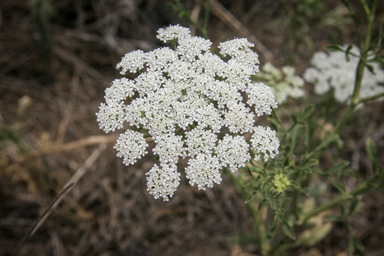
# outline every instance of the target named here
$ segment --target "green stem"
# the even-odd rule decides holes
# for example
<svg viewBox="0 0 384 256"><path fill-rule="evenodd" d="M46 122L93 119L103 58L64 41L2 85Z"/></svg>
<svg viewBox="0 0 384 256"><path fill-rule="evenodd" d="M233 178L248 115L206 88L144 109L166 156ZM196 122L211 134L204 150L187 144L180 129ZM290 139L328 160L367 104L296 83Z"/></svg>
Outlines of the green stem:
<svg viewBox="0 0 384 256"><path fill-rule="evenodd" d="M362 80L367 60L368 52L371 43L372 29L374 18L378 3L378 0L375 0L370 10L365 0L360 0L367 15L367 28L365 36L364 45L360 45L360 60L356 69L356 76L353 95L352 95L350 104L330 135L307 156L308 159L324 152L330 144L338 138L338 135L358 104L379 98L384 96L384 92L373 96L360 99L360 93L362 82ZM330 201L317 207L309 212L303 214L297 224L304 224L312 217L317 215L322 212L356 196L364 193L374 187L371 183L380 178L374 176L360 184L359 186L349 193L342 194ZM296 246L292 244L287 243L273 249L272 251L277 252L283 251ZM296 204L296 190L293 194L293 204ZM296 207L292 206L292 211L296 216L295 208ZM359 28L358 33L360 34Z"/></svg>
<svg viewBox="0 0 384 256"><path fill-rule="evenodd" d="M303 215L301 222L304 223L310 218L332 207L348 199L350 199L353 197L349 194L343 194L332 200L327 203L321 205L317 207L311 211Z"/></svg>
<svg viewBox="0 0 384 256"><path fill-rule="evenodd" d="M300 192L299 189L295 189L293 193L292 206L292 210L296 220L300 219L299 218L298 205L298 200Z"/></svg>
<svg viewBox="0 0 384 256"><path fill-rule="evenodd" d="M356 74L356 81L354 91L352 98L352 105L357 105L359 101L359 97L360 93L362 78L363 78L364 70L366 65L366 61L368 53L367 52L370 47L371 40L372 34L372 28L378 4L378 0L375 0L373 4L371 11L365 1L366 0L361 0L364 9L367 16L367 31L365 37L365 39L364 48L360 48L361 56L357 69Z"/></svg>
<svg viewBox="0 0 384 256"><path fill-rule="evenodd" d="M356 72L356 76L354 90L352 97L352 101L350 106L355 107L359 101L360 92L362 79L363 77L365 66L365 64L363 60L360 60L358 64ZM367 53L362 53L362 58L364 58L365 60L366 54ZM352 110L353 112L353 109Z"/></svg>
<svg viewBox="0 0 384 256"><path fill-rule="evenodd" d="M259 242L259 248L262 253L262 255L267 255L270 248L269 244L264 241L268 240L266 238L267 233L265 229L264 222L256 209L255 208L252 203L247 203L246 205L249 210L251 214L258 234L260 239ZM243 188L243 183L244 183L243 179L244 175L240 175L239 178L234 175L228 168L223 168L224 172L228 174L232 181L234 183L237 190L240 194L243 199L247 199L248 195L247 191Z"/></svg>
<svg viewBox="0 0 384 256"><path fill-rule="evenodd" d="M330 201L329 202L319 206L309 212L306 213L302 216L297 224L301 225L304 224L312 217L343 202L344 201L351 199L356 196L364 193L368 190L372 189L373 187L368 184L374 180L379 180L380 176L374 176L362 183L355 189L348 194L343 194ZM275 255L283 251L285 251L291 248L298 246L298 244L294 243L287 243L279 245L278 245L271 250Z"/></svg>
<svg viewBox="0 0 384 256"><path fill-rule="evenodd" d="M311 152L307 154L307 159L308 161L316 155L320 153L328 147L328 145L337 139L337 134L331 134L327 139L323 141Z"/></svg>
<svg viewBox="0 0 384 256"><path fill-rule="evenodd" d="M360 93L363 75L364 73L366 59L368 50L370 46L371 39L372 33L372 27L376 10L378 5L378 0L376 0L373 4L372 10L369 10L368 6L364 0L360 0L368 16L367 21L368 21L367 28L367 32L365 36L365 40L364 49L361 49L361 56L356 71L356 76L354 90L353 94L351 98L351 103L348 107L346 111L340 120L336 125L330 136L318 146L308 155L308 159L319 153L321 153L327 148L329 144L333 142L337 137L336 135L340 132L342 128L353 112L356 106L360 103L370 100L369 98L360 99Z"/></svg>
<svg viewBox="0 0 384 256"><path fill-rule="evenodd" d="M283 252L295 247L297 245L294 243L286 242L288 243L284 243L278 244L272 248L271 253L271 255L283 255L281 254L285 255L281 252Z"/></svg>
<svg viewBox="0 0 384 256"><path fill-rule="evenodd" d="M359 103L363 103L377 99L381 97L384 97L384 93L379 93L381 94L374 95L369 97L363 98L359 100Z"/></svg>
<svg viewBox="0 0 384 256"><path fill-rule="evenodd" d="M369 190L373 188L369 183L376 179L377 177L375 177L375 176L371 178L362 183L356 188L354 190L347 194L343 194L339 196L325 204L319 206L307 213L303 215L300 222L304 223L310 218L322 212L323 211L328 209L344 201L352 198L360 194L362 194Z"/></svg>
<svg viewBox="0 0 384 256"><path fill-rule="evenodd" d="M277 115L277 111L274 109L272 109L272 111L271 115L278 123L283 132L286 132L286 130L278 114Z"/></svg>
<svg viewBox="0 0 384 256"><path fill-rule="evenodd" d="M365 0L360 0L361 3L363 7L366 14L369 15L370 11L368 6Z"/></svg>
<svg viewBox="0 0 384 256"><path fill-rule="evenodd" d="M192 20L192 19L189 13L188 12L186 17L189 23L191 23L197 30L201 32L204 38L207 39L209 38L207 32L207 31L203 26L202 28L199 24Z"/></svg>
<svg viewBox="0 0 384 256"><path fill-rule="evenodd" d="M368 49L369 49L372 32L372 28L375 16L376 11L378 6L378 0L375 0L372 6L372 8L370 11L368 6L365 1L366 0L361 0L362 3L366 14L368 16L367 19L368 22L367 27L367 31L365 40L364 51L365 54Z"/></svg>
<svg viewBox="0 0 384 256"><path fill-rule="evenodd" d="M335 128L332 133L332 135L336 135L339 134L339 133L346 122L349 118L353 112L355 108L355 104L350 104L347 109L346 111L340 120L335 127Z"/></svg>

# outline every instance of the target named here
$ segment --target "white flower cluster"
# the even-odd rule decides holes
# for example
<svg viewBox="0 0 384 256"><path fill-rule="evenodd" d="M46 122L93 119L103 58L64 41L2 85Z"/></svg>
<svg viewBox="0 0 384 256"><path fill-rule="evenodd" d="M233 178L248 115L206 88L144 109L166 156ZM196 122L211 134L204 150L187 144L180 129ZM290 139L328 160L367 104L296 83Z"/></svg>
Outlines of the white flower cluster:
<svg viewBox="0 0 384 256"><path fill-rule="evenodd" d="M304 80L300 77L295 74L295 69L290 66L285 66L280 70L270 63L266 63L262 68L260 72L255 75L256 80L262 81L270 86L272 90L276 97L277 102L280 104L284 103L288 97L299 98L304 96L304 92L302 88L304 84Z"/></svg>
<svg viewBox="0 0 384 256"><path fill-rule="evenodd" d="M129 165L146 154L147 145L144 136L152 138L156 145L153 149L153 153L158 156L160 165L155 165L147 174L147 187L150 194L165 201L172 197L180 182L180 174L176 171L179 158L189 158L185 172L190 184L203 190L221 182L220 170L226 167L233 171L245 166L246 162L251 160L251 150L255 150L256 160L273 158L278 152L279 142L274 131L267 128L254 126L254 117L269 113L278 106L271 88L261 83L252 83L250 77L258 71L258 55L249 48L254 46L245 39L235 39L219 44L220 53L229 61L224 61L217 55L211 53L211 41L198 37L191 37L189 29L177 25L159 29L157 38L165 42L174 42L177 46L175 50L166 47L145 53L139 50L127 53L117 67L121 69L121 74L128 72L138 75L133 79L122 78L115 80L110 88L106 89L105 99L107 103L101 103L97 117L100 128L107 132L123 128L124 123L130 124L132 128L121 134L115 146L118 157L122 157L124 164ZM247 142L243 135L247 132L253 133L251 142ZM242 97L248 93L247 99Z"/></svg>
<svg viewBox="0 0 384 256"><path fill-rule="evenodd" d="M316 68L308 68L304 75L305 80L315 84L315 92L318 94L324 94L333 88L333 94L335 99L343 103L348 101L353 94L355 82L356 69L360 58L350 55L350 62L347 61L344 52L331 52L327 54L324 52L316 52L311 61L312 65ZM370 63L374 68L376 75L371 73L366 67L365 69L360 92L360 98L370 97L384 92L384 87L377 84L384 83L384 72L377 63ZM359 50L357 46L353 46L350 52L359 55ZM343 49L346 50L348 46L344 46Z"/></svg>

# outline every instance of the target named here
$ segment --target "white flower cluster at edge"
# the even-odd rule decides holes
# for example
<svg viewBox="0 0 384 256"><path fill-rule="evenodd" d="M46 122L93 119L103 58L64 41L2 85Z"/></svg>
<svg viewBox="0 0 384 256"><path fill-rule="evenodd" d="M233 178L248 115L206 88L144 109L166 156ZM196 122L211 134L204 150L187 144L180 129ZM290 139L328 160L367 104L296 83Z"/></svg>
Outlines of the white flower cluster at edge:
<svg viewBox="0 0 384 256"><path fill-rule="evenodd" d="M177 42L175 51L165 46L146 53L140 50L127 53L117 65L123 75L128 72L137 76L133 79L123 78L114 80L111 87L105 90L105 103L101 103L97 117L100 128L107 132L123 128L124 123L128 123L132 128L121 134L114 148L118 151L117 156L122 157L125 165L131 165L146 154L147 143L144 136L151 137L156 145L153 149L153 153L158 156L160 164L155 164L147 174L147 189L156 199L161 198L166 202L172 197L180 182L180 175L177 171L177 164L180 158L189 158L185 172L190 184L204 190L222 182L220 170L226 167L233 171L245 166L246 162L251 160L251 150L253 150L257 160L274 158L278 153L279 142L275 131L261 126L256 127L254 123L255 116L271 113L272 109L278 106L271 88L261 83L252 83L250 77L258 72L259 56L250 49L253 45L245 39L233 39L219 44L220 54L230 60L225 61L210 51L212 42L201 37L191 36L188 28L176 25L159 29L157 38L164 42ZM245 141L244 133L252 133L251 141ZM242 97L248 93L247 101ZM221 136L222 131L227 134Z"/></svg>
<svg viewBox="0 0 384 256"><path fill-rule="evenodd" d="M315 53L311 61L313 67L307 69L304 74L304 79L307 81L315 84L315 92L320 95L325 93L332 89L333 89L333 95L336 100L342 103L347 102L353 94L355 82L356 70L360 58L350 55L350 61L346 61L345 53L339 51L337 52L331 52L327 54L324 52L319 52ZM372 73L365 67L359 98L369 97L384 92L384 86L380 86L379 83L384 83L384 70L380 68L379 63L368 63L373 66L376 75ZM350 52L359 55L359 50L357 46L353 46ZM348 46L341 47L346 50Z"/></svg>
<svg viewBox="0 0 384 256"><path fill-rule="evenodd" d="M260 72L256 74L256 80L260 80L269 85L276 97L277 102L280 104L284 103L288 97L299 98L304 96L304 91L302 88L304 84L304 80L299 76L295 75L295 71L294 67L288 66L284 66L281 71L272 64L273 63L267 62L262 68Z"/></svg>

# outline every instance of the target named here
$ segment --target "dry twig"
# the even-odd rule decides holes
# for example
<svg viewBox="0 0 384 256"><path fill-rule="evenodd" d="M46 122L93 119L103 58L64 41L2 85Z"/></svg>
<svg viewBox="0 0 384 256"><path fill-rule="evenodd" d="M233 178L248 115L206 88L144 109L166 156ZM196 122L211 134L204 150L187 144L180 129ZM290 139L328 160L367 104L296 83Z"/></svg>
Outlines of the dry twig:
<svg viewBox="0 0 384 256"><path fill-rule="evenodd" d="M214 15L215 15L234 31L239 33L243 36L248 38L251 42L255 44L255 46L265 58L270 63L273 59L273 54L254 36L243 24L226 9L216 0L211 0L211 8Z"/></svg>

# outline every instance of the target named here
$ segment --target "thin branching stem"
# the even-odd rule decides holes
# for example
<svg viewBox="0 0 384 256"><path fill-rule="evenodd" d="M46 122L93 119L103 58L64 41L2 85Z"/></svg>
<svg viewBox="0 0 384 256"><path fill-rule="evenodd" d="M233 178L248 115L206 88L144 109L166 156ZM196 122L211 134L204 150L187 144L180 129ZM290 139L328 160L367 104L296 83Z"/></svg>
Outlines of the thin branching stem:
<svg viewBox="0 0 384 256"><path fill-rule="evenodd" d="M372 9L367 11L368 6L364 0L361 1L368 16L367 21L367 32L365 36L365 41L364 48L361 49L361 56L356 71L356 76L354 90L353 94L351 98L351 103L340 120L336 125L335 128L329 137L324 141L309 154L310 157L320 154L327 148L329 144L336 140L342 128L351 115L358 104L364 102L375 99L375 95L371 98L364 98L363 101L360 98L360 91L362 83L362 80L366 63L367 52L370 46L372 34L372 27L374 20L374 18L378 3L378 0L373 3Z"/></svg>
<svg viewBox="0 0 384 256"><path fill-rule="evenodd" d="M364 103L370 101L375 100L379 98L384 97L384 93L380 93L369 97L363 98L359 100L359 103Z"/></svg>

